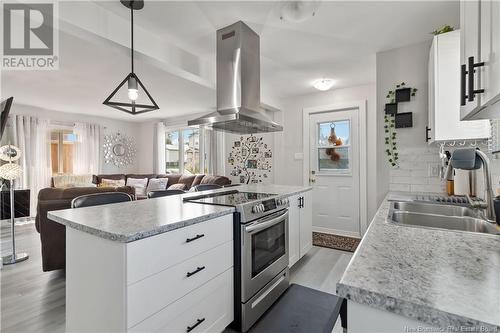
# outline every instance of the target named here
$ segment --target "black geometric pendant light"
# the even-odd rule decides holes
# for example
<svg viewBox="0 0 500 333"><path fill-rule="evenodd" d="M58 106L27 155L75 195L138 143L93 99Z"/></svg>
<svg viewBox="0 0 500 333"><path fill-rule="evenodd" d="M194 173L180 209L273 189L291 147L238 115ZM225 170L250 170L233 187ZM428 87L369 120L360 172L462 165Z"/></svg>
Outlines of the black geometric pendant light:
<svg viewBox="0 0 500 333"><path fill-rule="evenodd" d="M126 7L130 9L131 15L131 73L126 76L125 78L103 103L103 104L128 113L135 115L159 109L158 105L156 103L143 84L134 72L134 27L133 14L134 10L141 10L144 6L144 0L119 0ZM128 101L113 101L112 99L123 86L127 83L127 90ZM139 96L139 89L145 93L149 100L150 104L141 104L135 103Z"/></svg>

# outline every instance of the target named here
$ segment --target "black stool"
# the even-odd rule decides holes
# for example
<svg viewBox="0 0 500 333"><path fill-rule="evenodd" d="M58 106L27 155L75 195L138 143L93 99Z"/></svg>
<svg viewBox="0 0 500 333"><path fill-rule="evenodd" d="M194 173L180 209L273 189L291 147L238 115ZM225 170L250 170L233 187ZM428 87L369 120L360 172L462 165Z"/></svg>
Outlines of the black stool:
<svg viewBox="0 0 500 333"><path fill-rule="evenodd" d="M295 284L291 284L289 288L249 331L251 333L313 333L331 333L332 330L339 316L341 317L341 324L344 329L347 329L347 303L346 299L330 294Z"/></svg>

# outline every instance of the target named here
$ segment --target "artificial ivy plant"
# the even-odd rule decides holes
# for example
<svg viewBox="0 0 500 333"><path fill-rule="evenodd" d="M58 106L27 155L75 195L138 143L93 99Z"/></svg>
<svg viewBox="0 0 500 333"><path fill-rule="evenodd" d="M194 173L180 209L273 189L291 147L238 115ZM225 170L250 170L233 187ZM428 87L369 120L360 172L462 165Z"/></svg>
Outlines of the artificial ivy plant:
<svg viewBox="0 0 500 333"><path fill-rule="evenodd" d="M397 148L397 136L395 124L395 115L391 114L385 114L384 121L385 142L386 148L386 153L388 157L388 161L392 167L397 167L399 158ZM403 82L397 85L395 90L390 90L386 96L387 99L392 103L396 103L396 97L395 99L397 89L401 89L406 88L405 82ZM417 88L409 88L412 97L416 96Z"/></svg>
<svg viewBox="0 0 500 333"><path fill-rule="evenodd" d="M386 151L388 158L389 163L394 167L398 165L398 156L396 139L395 122L395 117L387 113L384 118L385 123L384 127L385 135L385 139Z"/></svg>

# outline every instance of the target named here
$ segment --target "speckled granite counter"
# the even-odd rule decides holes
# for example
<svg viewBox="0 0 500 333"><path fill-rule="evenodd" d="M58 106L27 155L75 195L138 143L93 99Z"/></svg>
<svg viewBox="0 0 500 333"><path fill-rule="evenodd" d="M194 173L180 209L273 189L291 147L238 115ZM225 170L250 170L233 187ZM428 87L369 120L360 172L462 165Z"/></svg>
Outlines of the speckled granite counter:
<svg viewBox="0 0 500 333"><path fill-rule="evenodd" d="M184 197L195 196L205 193L222 192L233 190L276 194L280 196L291 196L311 189L311 187L272 185L267 185L246 185L201 192L192 192L181 196L177 195L173 196L100 206L54 211L48 213L48 218L69 227L95 235L99 237L121 242L130 242L205 221L216 217L233 213L235 208L230 207L206 205L181 201Z"/></svg>
<svg viewBox="0 0 500 333"><path fill-rule="evenodd" d="M130 242L187 226L225 215L233 213L235 208L229 207L184 203L181 196L176 195L166 197L90 207L53 211L48 213L48 218L69 227L79 230L104 238L120 242Z"/></svg>
<svg viewBox="0 0 500 333"><path fill-rule="evenodd" d="M402 193L390 193L380 207L337 287L338 295L359 303L407 317L437 327L480 327L494 331L500 331L500 236L400 226L387 222L390 200L410 199Z"/></svg>

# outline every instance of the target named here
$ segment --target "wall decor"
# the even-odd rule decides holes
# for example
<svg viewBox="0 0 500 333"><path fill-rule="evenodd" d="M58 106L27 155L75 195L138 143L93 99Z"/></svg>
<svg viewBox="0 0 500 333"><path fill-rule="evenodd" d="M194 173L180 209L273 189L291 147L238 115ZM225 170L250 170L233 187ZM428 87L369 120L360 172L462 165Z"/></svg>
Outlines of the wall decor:
<svg viewBox="0 0 500 333"><path fill-rule="evenodd" d="M407 128L413 126L412 112L398 113L398 103L407 102L411 101L411 98L416 96L417 88L407 87L405 82L402 82L396 85L396 89L389 91L386 96L389 102L385 104L384 126L385 138L386 152L388 159L388 161L392 167L397 167L399 158L397 148L397 137L396 128Z"/></svg>
<svg viewBox="0 0 500 333"><path fill-rule="evenodd" d="M129 137L118 132L117 133L104 136L104 142L103 146L104 154L104 159L106 164L113 164L118 167L122 167L133 163L136 153L136 149L133 140Z"/></svg>
<svg viewBox="0 0 500 333"><path fill-rule="evenodd" d="M257 137L253 135L248 136L241 136L233 142L227 161L232 168L230 175L237 178L241 184L256 184L261 183L268 179L272 170L272 150L264 141L263 137Z"/></svg>
<svg viewBox="0 0 500 333"><path fill-rule="evenodd" d="M395 128L408 128L413 126L413 121L412 112L407 112L403 113L399 113L395 115Z"/></svg>

